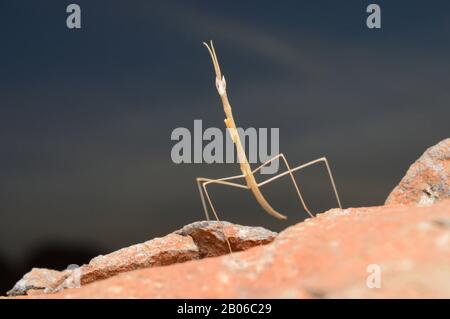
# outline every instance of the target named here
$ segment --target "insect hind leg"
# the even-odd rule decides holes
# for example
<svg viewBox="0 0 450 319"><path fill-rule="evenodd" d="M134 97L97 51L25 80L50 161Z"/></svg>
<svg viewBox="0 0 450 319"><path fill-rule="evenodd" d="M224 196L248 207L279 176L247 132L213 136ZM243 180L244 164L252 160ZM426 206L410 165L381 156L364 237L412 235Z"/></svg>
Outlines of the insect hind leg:
<svg viewBox="0 0 450 319"><path fill-rule="evenodd" d="M320 158L298 166L291 169L285 156L281 153L263 164L253 171L254 173L262 169L262 168L278 158L282 158L288 170L284 172L270 178L258 184L258 186L262 186L267 184L277 179L289 174L293 183L300 201L303 207L310 216L315 217L311 212L307 206L303 197L293 174L293 172L300 170L317 163L324 162L326 166L327 170L333 189L338 205L342 210L342 206L341 202L330 166L326 157L322 157Z"/></svg>

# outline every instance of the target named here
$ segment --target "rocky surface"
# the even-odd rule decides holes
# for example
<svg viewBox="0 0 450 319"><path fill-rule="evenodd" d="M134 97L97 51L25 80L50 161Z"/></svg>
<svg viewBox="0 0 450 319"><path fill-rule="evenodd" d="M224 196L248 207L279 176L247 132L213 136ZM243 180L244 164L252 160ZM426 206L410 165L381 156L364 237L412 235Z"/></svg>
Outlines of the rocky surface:
<svg viewBox="0 0 450 319"><path fill-rule="evenodd" d="M253 227L237 225L227 222L220 223L212 221L204 221L190 224L175 232L177 234L184 236L188 236L193 239L199 250L200 258L219 256L229 253L229 249L226 240L227 236L233 252L246 250L252 247L266 244L272 242L278 234L261 227Z"/></svg>
<svg viewBox="0 0 450 319"><path fill-rule="evenodd" d="M429 205L444 199L450 198L450 138L447 138L436 145L427 149L423 155L410 167L405 176L396 188L391 193L386 201L386 204L402 204Z"/></svg>
<svg viewBox="0 0 450 319"><path fill-rule="evenodd" d="M14 287L6 293L11 296L23 295L30 291L34 293L43 292L47 292L51 291L60 285L70 275L70 271L60 271L48 269L38 268L33 268L31 271L24 275L22 279L16 283Z"/></svg>
<svg viewBox="0 0 450 319"><path fill-rule="evenodd" d="M159 268L149 268L120 274L106 280L95 282L78 289L68 289L55 294L30 296L30 298L310 298L412 297L450 298L450 200L426 207L410 206L385 206L365 208L334 209L285 230L270 244L230 255L193 261ZM373 287L374 267L380 271L380 288Z"/></svg>
<svg viewBox="0 0 450 319"><path fill-rule="evenodd" d="M186 261L199 258L199 251L191 237L187 237L175 234L170 234L164 237L155 239L119 250L105 256L101 255L91 260L90 263L81 267L81 285L110 277L122 272L155 266L162 266Z"/></svg>
<svg viewBox="0 0 450 319"><path fill-rule="evenodd" d="M450 236L449 161L450 139L446 139L428 150L411 166L406 175L390 195L385 206L364 208L334 209L286 229L278 235L261 227L247 227L229 223L199 222L188 225L172 234L95 258L88 264L74 270L61 272L44 269L32 269L11 291L12 295L28 293L24 298L450 298ZM227 237L234 253L228 255Z"/></svg>
<svg viewBox="0 0 450 319"><path fill-rule="evenodd" d="M144 268L169 265L202 258L222 255L230 252L229 251L225 235L229 239L233 251L242 251L258 245L266 244L274 240L277 234L260 227L248 227L224 222L220 224L214 221L204 221L190 224L173 233L161 238L156 238L143 243L130 246L106 255L101 255L91 260L88 265L83 265L77 269L61 271L46 269L34 269L25 275L7 294L12 296L28 294L52 293L69 288L75 288L99 280L105 279L121 273Z"/></svg>

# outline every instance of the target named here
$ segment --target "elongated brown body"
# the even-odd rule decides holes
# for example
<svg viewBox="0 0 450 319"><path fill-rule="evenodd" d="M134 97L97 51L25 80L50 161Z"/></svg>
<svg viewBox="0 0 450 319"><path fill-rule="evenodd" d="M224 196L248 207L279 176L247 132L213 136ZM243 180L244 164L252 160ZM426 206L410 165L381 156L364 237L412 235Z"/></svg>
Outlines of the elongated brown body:
<svg viewBox="0 0 450 319"><path fill-rule="evenodd" d="M286 219L286 217L278 212L270 205L261 192L253 174L239 136L233 116L231 106L228 99L226 91L226 83L225 79L222 75L215 51L212 42L211 42L209 47L205 42L204 44L209 50L215 70L216 76L216 86L223 105L224 111L226 116L225 123L231 135L234 144L235 144L238 157L240 164L240 168L244 176L247 185L262 208L269 214L278 219Z"/></svg>

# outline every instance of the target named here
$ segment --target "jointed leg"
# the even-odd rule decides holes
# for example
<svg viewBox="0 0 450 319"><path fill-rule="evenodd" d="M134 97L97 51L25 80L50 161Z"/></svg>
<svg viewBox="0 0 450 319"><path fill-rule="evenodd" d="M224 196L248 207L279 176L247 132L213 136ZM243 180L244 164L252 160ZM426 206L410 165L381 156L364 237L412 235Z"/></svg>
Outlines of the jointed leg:
<svg viewBox="0 0 450 319"><path fill-rule="evenodd" d="M286 165L287 169L286 173L290 174L290 176L295 188L300 201L303 207L306 211L311 217L315 217L314 216L309 209L306 204L298 186L293 174L287 161L284 155L285 154L280 153L273 158L263 164L257 168L252 172L253 174L258 171L262 169L265 166L276 160L281 157ZM260 186L265 185L267 181L259 184L257 185ZM281 175L281 174L272 178L271 180L276 179L274 178Z"/></svg>
<svg viewBox="0 0 450 319"><path fill-rule="evenodd" d="M206 203L204 197L203 192L202 185L207 185L212 183L225 185L232 186L240 188L248 189L248 186L230 182L227 181L242 178L245 176L243 175L238 175L234 176L217 179L201 178L197 178L197 182L200 195L205 214L205 216L208 221L210 220ZM206 191L206 187L204 187L205 193Z"/></svg>
<svg viewBox="0 0 450 319"><path fill-rule="evenodd" d="M238 183L227 182L230 180L236 179L245 177L242 175L238 175L236 176L228 177L219 179L197 178L197 182L206 218L208 221L210 220L208 212L203 193L204 192L206 196L207 200L216 219L222 229L222 232L226 240L230 253L232 253L231 245L224 231L224 228L213 205L210 197L206 188L207 185L212 183L225 185L232 186L240 188L248 189L247 185L236 184Z"/></svg>
<svg viewBox="0 0 450 319"><path fill-rule="evenodd" d="M336 198L339 206L341 209L342 207L340 199L334 179L331 171L330 166L326 157L322 157L320 158L312 161L305 164L303 164L280 174L269 179L259 184L259 186L265 185L266 184L274 180L284 176L288 174L291 174L296 171L307 167L320 162L324 162L326 166L327 170L333 189Z"/></svg>
<svg viewBox="0 0 450 319"><path fill-rule="evenodd" d="M258 171L273 161L281 157L283 160L288 170L273 177L265 181L258 184L258 186L262 186L288 174L290 175L293 182L302 205L309 215L313 217L313 215L307 207L292 172L308 167L319 162L324 162L326 166L327 170L339 207L342 208L341 202L329 164L326 158L327 157L323 157L304 164L291 169L287 161L287 160L283 154L279 154L267 162L263 164L254 170L253 173Z"/></svg>

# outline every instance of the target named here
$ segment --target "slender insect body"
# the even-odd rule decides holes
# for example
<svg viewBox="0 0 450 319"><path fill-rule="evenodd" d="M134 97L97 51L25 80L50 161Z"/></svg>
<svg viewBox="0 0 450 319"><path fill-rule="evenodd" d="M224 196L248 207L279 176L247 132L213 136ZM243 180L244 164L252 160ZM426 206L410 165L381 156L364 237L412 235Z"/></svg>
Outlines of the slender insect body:
<svg viewBox="0 0 450 319"><path fill-rule="evenodd" d="M217 179L197 178L197 181L206 218L209 220L208 210L205 199L205 194L209 205L218 222L219 218L207 191L206 186L212 183L247 189L251 191L256 200L263 209L270 215L279 219L286 219L287 217L274 209L265 198L261 192L260 187L286 175L290 175L292 181L302 206L311 217L315 217L308 208L304 200L293 174L296 171L320 162L325 163L339 207L342 208L341 203L330 167L326 158L324 157L296 167L291 169L284 155L280 153L254 170L252 170L249 163L240 139L233 116L231 106L228 99L226 88L226 82L225 78L222 74L212 41L208 44L204 43L210 54L216 75L215 84L223 106L226 117L224 122L230 133L231 139L235 145L241 169L242 175L228 177ZM287 171L271 178L258 184L254 176L255 173L279 158L282 159L287 169ZM245 185L230 181L239 179L245 179ZM226 239L231 253L232 252L231 245Z"/></svg>

